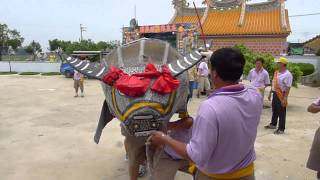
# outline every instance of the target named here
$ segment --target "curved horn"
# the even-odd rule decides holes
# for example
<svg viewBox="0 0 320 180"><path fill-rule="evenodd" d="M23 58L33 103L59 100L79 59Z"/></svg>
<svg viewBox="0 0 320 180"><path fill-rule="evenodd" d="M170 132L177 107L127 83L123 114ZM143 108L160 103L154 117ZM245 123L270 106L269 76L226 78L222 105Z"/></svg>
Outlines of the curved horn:
<svg viewBox="0 0 320 180"><path fill-rule="evenodd" d="M75 69L81 73L86 75L87 76L95 79L102 80L103 76L108 72L108 68L105 64L99 63L92 63L83 61L77 58L69 57L68 57L66 61Z"/></svg>
<svg viewBox="0 0 320 180"><path fill-rule="evenodd" d="M169 64L168 65L169 68L174 75L175 73L174 77L176 77L180 75L194 66L201 61L204 57L199 51L195 50L181 59L178 59L175 63Z"/></svg>

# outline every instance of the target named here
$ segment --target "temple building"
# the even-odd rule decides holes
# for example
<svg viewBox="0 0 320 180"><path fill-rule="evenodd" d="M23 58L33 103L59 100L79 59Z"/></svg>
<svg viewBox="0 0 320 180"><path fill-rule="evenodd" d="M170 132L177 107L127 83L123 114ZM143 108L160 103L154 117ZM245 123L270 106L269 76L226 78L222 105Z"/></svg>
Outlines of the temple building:
<svg viewBox="0 0 320 180"><path fill-rule="evenodd" d="M175 9L175 13L170 22L170 24L181 23L194 23L199 24L198 15L203 29L203 35L199 26L198 31L200 35L200 39L205 37L207 45L212 45L212 49L215 50L224 47L229 47L238 44L243 44L254 51L264 53L270 53L274 55L279 55L287 52L287 38L291 31L290 26L287 9L285 9L285 0L270 0L265 2L253 4L247 4L245 0L207 0L203 2L207 7L197 8L197 13L194 7L190 7L186 0L174 0L173 3ZM203 41L198 40L198 46L203 46Z"/></svg>
<svg viewBox="0 0 320 180"><path fill-rule="evenodd" d="M285 0L270 0L261 3L249 4L244 0L204 0L204 7L195 8L188 3L187 0L172 0L175 12L169 23L162 25L149 25L139 26L136 20L132 19L129 27L123 27L123 43L127 43L136 39L145 37L148 38L155 38L168 41L172 46L176 48L182 53L188 52L190 49L203 47L206 46L213 50L225 47L231 47L237 44L243 44L250 49L256 52L265 53L270 53L277 56L278 55L287 53L288 46L287 38L291 32L287 8L285 10Z"/></svg>

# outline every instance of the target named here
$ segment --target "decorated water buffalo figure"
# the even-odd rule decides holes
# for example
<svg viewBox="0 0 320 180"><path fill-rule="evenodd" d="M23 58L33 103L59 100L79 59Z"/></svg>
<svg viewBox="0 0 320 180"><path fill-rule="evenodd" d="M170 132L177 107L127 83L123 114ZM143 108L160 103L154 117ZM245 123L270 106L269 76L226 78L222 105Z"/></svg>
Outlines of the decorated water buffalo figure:
<svg viewBox="0 0 320 180"><path fill-rule="evenodd" d="M177 50L171 47L168 42L154 39L146 39L144 38L119 47L112 51L107 55L106 59L97 64L93 64L71 57L67 58L67 62L71 64L76 70L92 78L100 80L105 97L100 117L94 138L95 142L99 143L100 138L103 128L114 118L120 119L121 124L122 134L127 137L127 141L133 141L128 143L136 147L128 147L127 150L136 149L143 146L147 138L153 130L157 130L166 131L167 124L171 117L176 113L187 113L188 79L187 70L202 60L202 56L197 50L185 56L180 55ZM131 156L139 156L135 152L130 155L129 151L129 163L136 163L137 159Z"/></svg>

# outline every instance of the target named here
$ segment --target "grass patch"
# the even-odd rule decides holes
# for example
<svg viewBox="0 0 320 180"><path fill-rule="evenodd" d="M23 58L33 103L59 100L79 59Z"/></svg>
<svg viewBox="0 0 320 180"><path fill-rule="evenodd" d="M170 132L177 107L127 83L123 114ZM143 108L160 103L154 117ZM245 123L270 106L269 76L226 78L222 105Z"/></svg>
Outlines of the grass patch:
<svg viewBox="0 0 320 180"><path fill-rule="evenodd" d="M59 72L49 72L45 73L41 73L41 75L46 76L50 76L61 75L61 73Z"/></svg>
<svg viewBox="0 0 320 180"><path fill-rule="evenodd" d="M17 72L0 72L0 75L5 75L18 74Z"/></svg>
<svg viewBox="0 0 320 180"><path fill-rule="evenodd" d="M19 75L37 75L41 73L38 72L21 72L23 73L19 73Z"/></svg>

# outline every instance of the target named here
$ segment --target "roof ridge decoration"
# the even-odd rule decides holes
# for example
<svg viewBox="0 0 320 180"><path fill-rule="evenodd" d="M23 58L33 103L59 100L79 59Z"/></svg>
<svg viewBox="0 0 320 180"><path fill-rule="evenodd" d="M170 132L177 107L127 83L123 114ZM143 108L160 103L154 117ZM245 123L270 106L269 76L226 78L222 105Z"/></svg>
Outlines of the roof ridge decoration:
<svg viewBox="0 0 320 180"><path fill-rule="evenodd" d="M224 10L228 9L228 10L232 9L237 8L241 5L242 1L243 0L207 0L208 2L209 3L205 3L211 7L211 8L220 10Z"/></svg>
<svg viewBox="0 0 320 180"><path fill-rule="evenodd" d="M288 25L287 27L286 16L285 1L286 0L278 0L280 1L280 5L281 9L280 7L281 15L281 24L283 29L287 29Z"/></svg>
<svg viewBox="0 0 320 180"><path fill-rule="evenodd" d="M188 7L189 7L189 2L188 4L187 0L173 0L172 3L173 4L175 9L183 8Z"/></svg>
<svg viewBox="0 0 320 180"><path fill-rule="evenodd" d="M185 0L172 0L172 4L173 4L175 10L174 15L169 22L169 24L183 23L187 23L198 24L197 14L196 13L194 8L189 6L191 5ZM208 8L206 7L199 7L201 8L197 8L197 10L201 19L201 22L203 19L203 21L205 20L204 16L208 10Z"/></svg>
<svg viewBox="0 0 320 180"><path fill-rule="evenodd" d="M269 0L265 2L264 2L249 4L247 4L247 10L250 11L261 11L270 10L278 8L280 8L280 1L282 0Z"/></svg>
<svg viewBox="0 0 320 180"><path fill-rule="evenodd" d="M244 23L245 14L246 8L246 0L241 0L241 11L239 20L239 24L237 25L242 26Z"/></svg>

